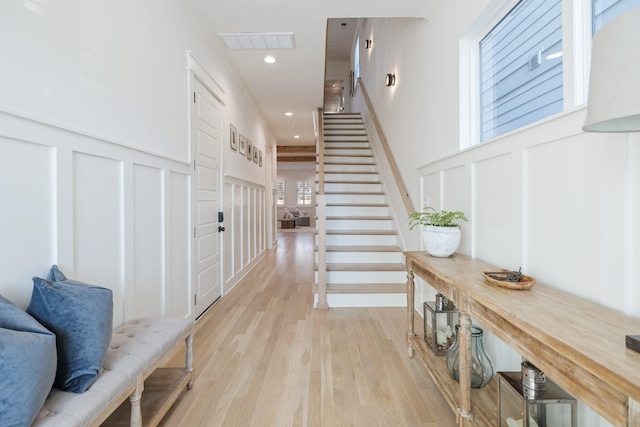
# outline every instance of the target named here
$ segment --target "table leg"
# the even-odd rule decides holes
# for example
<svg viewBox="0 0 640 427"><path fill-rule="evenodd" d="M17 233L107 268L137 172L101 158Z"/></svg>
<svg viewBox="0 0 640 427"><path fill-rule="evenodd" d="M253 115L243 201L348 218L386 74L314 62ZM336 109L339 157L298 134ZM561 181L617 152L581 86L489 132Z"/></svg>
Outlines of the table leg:
<svg viewBox="0 0 640 427"><path fill-rule="evenodd" d="M461 417L465 419L472 419L473 415L471 411L471 326L472 322L468 313L460 313L459 320L460 327L458 331L459 361L459 376L460 398L460 407L458 410Z"/></svg>
<svg viewBox="0 0 640 427"><path fill-rule="evenodd" d="M414 349L412 344L412 340L415 336L414 325L414 313L415 289L414 274L410 267L407 273L407 288L406 292L407 294L407 332L408 354L409 358L413 358L414 354Z"/></svg>

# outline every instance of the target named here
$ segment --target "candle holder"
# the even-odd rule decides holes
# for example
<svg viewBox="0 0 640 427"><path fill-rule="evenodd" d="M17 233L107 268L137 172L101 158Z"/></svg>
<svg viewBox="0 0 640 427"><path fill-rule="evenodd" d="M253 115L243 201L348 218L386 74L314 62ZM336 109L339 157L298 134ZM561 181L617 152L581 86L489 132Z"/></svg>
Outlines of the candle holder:
<svg viewBox="0 0 640 427"><path fill-rule="evenodd" d="M428 345L436 355L446 355L448 350L453 344L455 340L455 326L458 322L458 312L453 302L446 299L441 293L436 296L436 301L424 302L423 306L424 312L424 338Z"/></svg>
<svg viewBox="0 0 640 427"><path fill-rule="evenodd" d="M547 378L544 383L544 389L540 383L528 381L523 377L523 372L498 372L498 427L577 427L577 400Z"/></svg>

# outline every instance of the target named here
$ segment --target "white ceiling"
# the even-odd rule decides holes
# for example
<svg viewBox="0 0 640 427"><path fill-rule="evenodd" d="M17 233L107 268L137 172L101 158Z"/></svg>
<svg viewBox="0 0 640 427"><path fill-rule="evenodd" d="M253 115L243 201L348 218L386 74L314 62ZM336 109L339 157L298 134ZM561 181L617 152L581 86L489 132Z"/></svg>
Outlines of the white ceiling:
<svg viewBox="0 0 640 427"><path fill-rule="evenodd" d="M323 103L326 35L328 18L389 17L427 17L438 0L397 0L392 2L379 0L329 0L315 1L287 0L239 0L231 1L209 0L188 0L194 5L204 30L213 43L218 43L228 56L228 60L263 114L278 145L315 145L313 114ZM293 33L295 47L291 49L260 49L226 50L219 33L254 33ZM329 33L330 54L334 54L336 60L345 60L352 43L356 20L340 19L332 22ZM274 64L266 64L263 58L272 54L278 61ZM340 22L347 22L350 27L342 27ZM286 117L284 112L292 112L294 116ZM300 135L300 139L294 139L294 135Z"/></svg>

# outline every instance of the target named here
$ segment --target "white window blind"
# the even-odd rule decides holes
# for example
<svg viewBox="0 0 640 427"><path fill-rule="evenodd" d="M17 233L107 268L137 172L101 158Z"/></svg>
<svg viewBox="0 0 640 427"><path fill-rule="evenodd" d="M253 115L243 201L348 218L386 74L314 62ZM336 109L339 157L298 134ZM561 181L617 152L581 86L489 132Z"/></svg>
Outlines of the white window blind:
<svg viewBox="0 0 640 427"><path fill-rule="evenodd" d="M485 141L562 111L563 107L562 44L562 9L561 0L522 0L480 41L480 140Z"/></svg>
<svg viewBox="0 0 640 427"><path fill-rule="evenodd" d="M296 181L296 200L297 198L296 204L300 206L311 206L312 187L311 182L307 181Z"/></svg>
<svg viewBox="0 0 640 427"><path fill-rule="evenodd" d="M276 187L276 194L277 206L285 206L285 182L283 181L278 181Z"/></svg>
<svg viewBox="0 0 640 427"><path fill-rule="evenodd" d="M635 7L640 6L640 0L592 0L592 30L594 34L604 25L612 19L625 12Z"/></svg>

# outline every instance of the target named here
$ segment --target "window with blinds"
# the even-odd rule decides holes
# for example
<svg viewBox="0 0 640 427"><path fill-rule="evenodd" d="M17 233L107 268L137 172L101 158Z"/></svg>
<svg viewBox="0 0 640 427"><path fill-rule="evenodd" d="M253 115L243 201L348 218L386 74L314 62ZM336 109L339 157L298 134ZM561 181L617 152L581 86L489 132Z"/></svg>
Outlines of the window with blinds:
<svg viewBox="0 0 640 427"><path fill-rule="evenodd" d="M485 141L563 111L562 30L562 7L561 0L522 0L480 41L480 140Z"/></svg>
<svg viewBox="0 0 640 427"><path fill-rule="evenodd" d="M276 194L277 206L285 206L285 182L283 181L279 181L276 185Z"/></svg>
<svg viewBox="0 0 640 427"><path fill-rule="evenodd" d="M296 204L299 206L310 206L312 201L311 199L312 193L312 186L311 182L307 181L296 181L296 200L297 198Z"/></svg>
<svg viewBox="0 0 640 427"><path fill-rule="evenodd" d="M614 18L623 13L635 7L640 6L640 0L592 0L592 33L595 34L601 27Z"/></svg>

